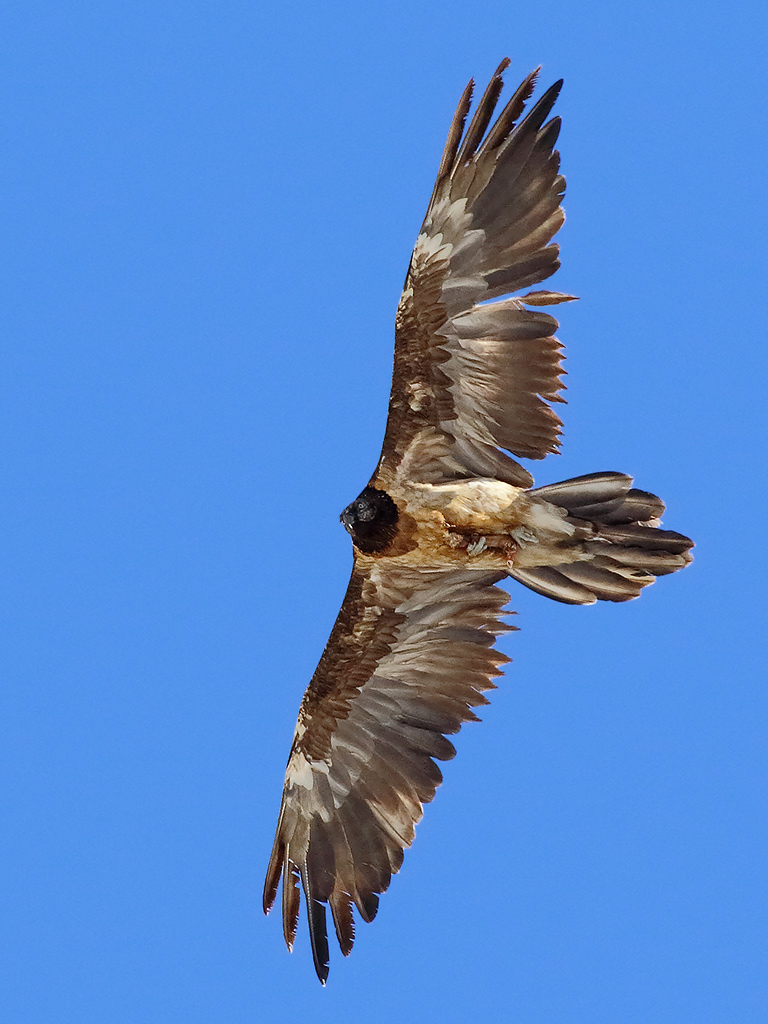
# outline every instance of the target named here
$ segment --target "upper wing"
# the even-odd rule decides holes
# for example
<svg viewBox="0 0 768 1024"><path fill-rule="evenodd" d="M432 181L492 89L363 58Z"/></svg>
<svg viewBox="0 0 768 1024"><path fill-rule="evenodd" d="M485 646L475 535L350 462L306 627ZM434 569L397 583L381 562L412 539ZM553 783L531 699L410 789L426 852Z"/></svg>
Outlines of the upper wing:
<svg viewBox="0 0 768 1024"><path fill-rule="evenodd" d="M328 948L324 902L329 902L340 947L347 956L354 941L353 903L367 922L375 916L379 898L402 863L403 849L411 844L423 804L431 800L443 776L432 758L450 759L456 751L444 735L457 732L463 722L477 718L470 708L488 702L483 695L509 658L491 649L496 635L511 628L500 620L508 595L494 586L505 573L412 570L379 564L363 567L357 562L342 607L316 671L302 701L287 770L278 825L264 890L265 913L272 907L283 874L283 930L289 950L295 938L300 902L298 877L305 893L315 969L324 983L328 973Z"/></svg>
<svg viewBox="0 0 768 1024"><path fill-rule="evenodd" d="M533 482L529 472L497 449L504 448L518 456L537 459L557 450L561 422L546 402L560 401L561 347L553 335L558 325L554 318L523 305L549 305L572 297L550 292L534 292L520 298L489 302L548 278L559 267L558 246L548 244L565 219L560 205L565 186L554 147L560 127L559 117L545 123L563 83L554 84L517 124L534 88L537 71L527 77L488 129L502 87L501 74L510 62L505 59L495 73L465 133L464 126L472 97L472 81L464 92L452 124L429 206L412 257L397 313L394 371L387 426L380 463L372 482L385 490L399 471L411 480L434 481L471 475L492 476L526 488Z"/></svg>

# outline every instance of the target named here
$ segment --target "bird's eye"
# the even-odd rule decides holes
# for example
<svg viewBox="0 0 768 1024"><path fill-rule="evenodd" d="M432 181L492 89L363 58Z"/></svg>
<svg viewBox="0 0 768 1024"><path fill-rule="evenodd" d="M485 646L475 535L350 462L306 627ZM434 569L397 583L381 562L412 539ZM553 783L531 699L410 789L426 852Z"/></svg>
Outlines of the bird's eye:
<svg viewBox="0 0 768 1024"><path fill-rule="evenodd" d="M368 522L375 518L375 508L373 504L368 502L360 502L357 511L359 521Z"/></svg>

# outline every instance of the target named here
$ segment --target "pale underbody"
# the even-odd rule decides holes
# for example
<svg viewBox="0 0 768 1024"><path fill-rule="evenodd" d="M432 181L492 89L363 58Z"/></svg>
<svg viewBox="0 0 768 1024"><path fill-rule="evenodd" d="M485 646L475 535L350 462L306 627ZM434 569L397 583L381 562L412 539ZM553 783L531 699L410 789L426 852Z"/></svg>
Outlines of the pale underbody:
<svg viewBox="0 0 768 1024"><path fill-rule="evenodd" d="M441 484L412 483L392 489L391 493L400 510L416 522L418 543L412 550L402 553L377 555L375 559L385 557L405 566L493 569L526 568L560 564L594 557L578 542L595 536L592 524L568 522L566 511L533 495L521 488L489 477Z"/></svg>

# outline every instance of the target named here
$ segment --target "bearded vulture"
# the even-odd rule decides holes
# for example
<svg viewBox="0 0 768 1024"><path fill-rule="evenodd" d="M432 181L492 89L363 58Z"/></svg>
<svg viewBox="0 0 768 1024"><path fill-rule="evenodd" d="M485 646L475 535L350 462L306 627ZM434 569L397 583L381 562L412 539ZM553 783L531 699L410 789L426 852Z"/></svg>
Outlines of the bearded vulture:
<svg viewBox="0 0 768 1024"><path fill-rule="evenodd" d="M575 297L547 290L523 291L549 278L559 268L558 247L551 241L565 220L561 204L565 186L555 148L561 120L549 116L563 83L556 82L524 113L538 74L528 75L493 121L507 58L494 74L466 127L474 82L466 87L453 118L425 218L413 250L396 316L394 366L385 437L377 468L362 492L340 515L352 539L354 560L350 582L331 635L300 706L264 892L265 913L273 906L282 875L282 919L286 946L293 947L303 889L315 968L323 984L328 974L327 904L342 953L348 956L354 941L353 905L368 923L414 837L414 828L442 779L436 761L452 758L456 750L447 737L475 716L508 658L494 649L495 638L510 628L502 622L508 595L497 585L508 577L556 601L577 604L634 599L656 577L674 572L690 562L688 537L658 527L664 503L620 472L600 472L533 489L532 475L511 456L537 460L557 451L562 425L551 404L561 401L561 353L555 317L541 310Z"/></svg>

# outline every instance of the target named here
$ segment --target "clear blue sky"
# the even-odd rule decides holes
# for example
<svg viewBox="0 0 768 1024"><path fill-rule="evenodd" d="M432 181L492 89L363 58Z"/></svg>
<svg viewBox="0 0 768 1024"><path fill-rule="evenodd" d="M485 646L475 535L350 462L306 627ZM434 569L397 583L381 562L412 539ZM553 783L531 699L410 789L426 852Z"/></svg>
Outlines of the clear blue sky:
<svg viewBox="0 0 768 1024"><path fill-rule="evenodd" d="M249 1024L263 1021L566 1024L747 1024L768 1019L766 866L765 475L765 26L764 4L417 2L262 5L252 2L26 3L0 13L0 201L4 259L0 276L1 787L2 1020L11 1024ZM541 484L596 469L624 470L668 501L666 524L697 539L696 564L625 606L563 607L511 584L520 630L502 643L514 660L480 726L470 727L373 926L360 925L352 958L334 956L327 990L314 979L303 920L295 954L284 952L277 918L262 919L260 894L295 713L346 588L351 548L337 516L364 484L378 456L388 395L394 308L455 104L468 77L486 78L506 53L515 79L540 63L545 84L563 75L561 152L569 185L562 271L552 285L583 297L561 312L569 369L564 454L535 467Z"/></svg>

